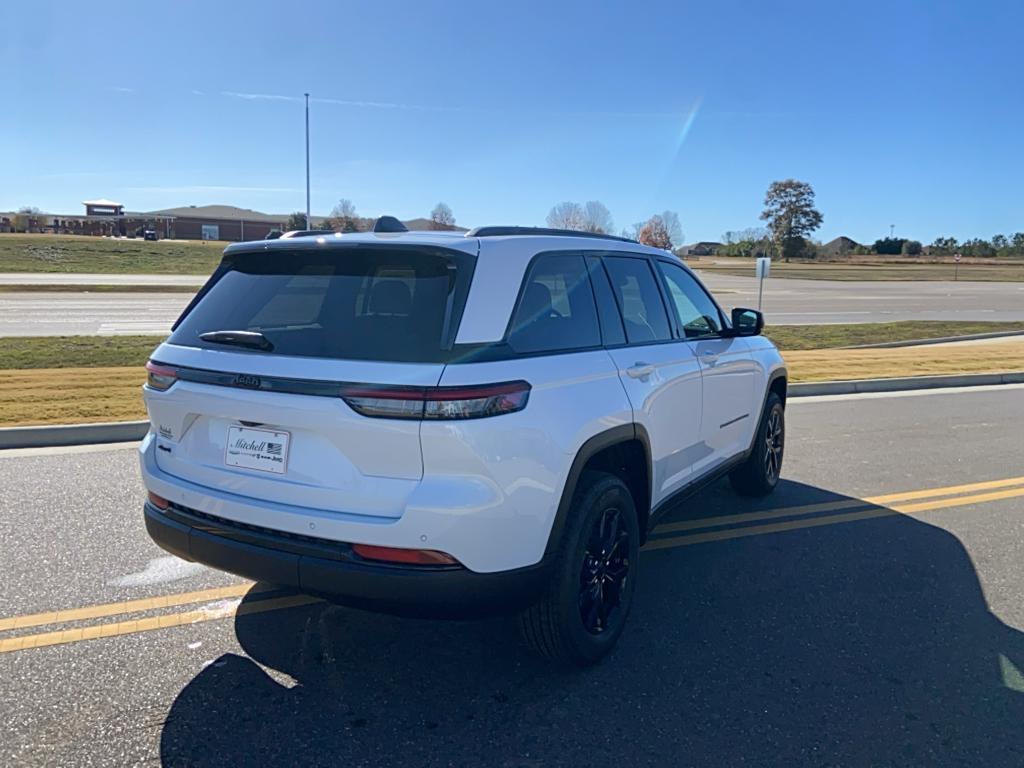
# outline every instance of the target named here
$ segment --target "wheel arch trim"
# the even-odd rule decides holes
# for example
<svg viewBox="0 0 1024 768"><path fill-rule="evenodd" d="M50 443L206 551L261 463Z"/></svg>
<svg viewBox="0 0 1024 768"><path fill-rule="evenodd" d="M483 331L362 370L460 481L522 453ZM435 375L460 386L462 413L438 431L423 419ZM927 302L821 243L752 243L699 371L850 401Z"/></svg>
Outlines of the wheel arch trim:
<svg viewBox="0 0 1024 768"><path fill-rule="evenodd" d="M578 450L572 462L565 481L545 550L544 556L545 560L556 550L557 544L564 530L580 479L589 460L601 452L616 445L639 440L643 448L647 471L648 499L652 498L651 448L648 433L641 424L629 423L610 428L594 435L585 441ZM650 509L642 511L649 516ZM641 531L642 538L645 532Z"/></svg>

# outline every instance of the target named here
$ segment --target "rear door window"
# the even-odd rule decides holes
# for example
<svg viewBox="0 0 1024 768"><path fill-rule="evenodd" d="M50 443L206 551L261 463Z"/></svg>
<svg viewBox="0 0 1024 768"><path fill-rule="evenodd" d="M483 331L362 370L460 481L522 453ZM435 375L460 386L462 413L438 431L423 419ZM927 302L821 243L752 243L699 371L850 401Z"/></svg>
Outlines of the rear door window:
<svg viewBox="0 0 1024 768"><path fill-rule="evenodd" d="M640 344L670 340L672 336L665 307L654 275L647 259L624 257L603 257L622 316L627 339L630 344Z"/></svg>
<svg viewBox="0 0 1024 768"><path fill-rule="evenodd" d="M585 349L601 346L601 337L596 307L584 258L581 254L546 254L535 259L525 280L516 310L513 314L508 333L508 344L516 353L531 353Z"/></svg>
<svg viewBox="0 0 1024 768"><path fill-rule="evenodd" d="M465 254L428 249L353 248L318 251L276 251L235 255L228 269L177 326L169 341L175 344L208 348L246 350L202 340L199 335L212 331L259 331L274 348L264 354L407 362L443 362L449 354L461 314L473 268L473 257Z"/></svg>

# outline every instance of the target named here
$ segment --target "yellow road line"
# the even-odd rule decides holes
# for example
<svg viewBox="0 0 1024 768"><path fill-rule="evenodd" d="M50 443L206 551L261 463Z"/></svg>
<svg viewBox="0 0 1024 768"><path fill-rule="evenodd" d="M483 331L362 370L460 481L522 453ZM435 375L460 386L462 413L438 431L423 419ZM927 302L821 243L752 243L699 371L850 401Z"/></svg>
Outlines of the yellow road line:
<svg viewBox="0 0 1024 768"><path fill-rule="evenodd" d="M319 598L303 595L290 595L282 597L266 599L234 605L133 620L101 624L80 628L0 639L0 653L4 653L78 642L100 638L107 638L205 622L240 615L252 614L306 605L319 602Z"/></svg>
<svg viewBox="0 0 1024 768"><path fill-rule="evenodd" d="M878 518L968 505L1024 496L1024 482L1024 476L1006 479L881 495L872 497L781 508L746 514L721 516L659 526L654 533L662 533L742 523L870 506L860 511L814 518L729 529L651 540L642 548L646 551ZM0 653L123 635L214 620L231 616L275 610L318 602L318 599L300 594L241 603L235 611L235 604L78 628L0 639ZM249 582L223 587L0 619L0 632L50 624L89 620L111 616L242 597L248 593L267 591L274 587L256 587ZM970 495L955 495L989 489L1004 489Z"/></svg>
<svg viewBox="0 0 1024 768"><path fill-rule="evenodd" d="M100 618L110 616L179 606L197 602L204 602L243 596L253 588L252 582L230 586L106 604L101 604L72 609L26 615L0 619L0 631L25 628L42 625Z"/></svg>
<svg viewBox="0 0 1024 768"><path fill-rule="evenodd" d="M865 520L968 505L1024 496L1024 487L972 496L964 496L925 502L887 507L876 506L861 511L815 518L707 532L678 537L649 540L641 550L649 551L738 538Z"/></svg>
<svg viewBox="0 0 1024 768"><path fill-rule="evenodd" d="M851 498L805 505L769 509L764 511L735 515L726 515L686 520L657 526L653 531L654 535L725 525L737 524L824 512L858 508L867 505L889 504L893 502L938 497L1024 484L1024 476L998 480L881 495L859 499Z"/></svg>

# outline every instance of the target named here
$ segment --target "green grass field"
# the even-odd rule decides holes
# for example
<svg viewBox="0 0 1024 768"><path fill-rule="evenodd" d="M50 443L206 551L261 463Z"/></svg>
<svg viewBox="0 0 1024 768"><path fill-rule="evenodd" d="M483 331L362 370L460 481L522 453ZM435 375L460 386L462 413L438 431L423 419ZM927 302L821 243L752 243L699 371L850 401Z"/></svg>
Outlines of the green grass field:
<svg viewBox="0 0 1024 768"><path fill-rule="evenodd" d="M920 340L1008 331L1024 331L1024 322L921 321L905 321L901 322L797 326L793 325L767 326L764 333L782 350L803 350L828 349L900 341Z"/></svg>
<svg viewBox="0 0 1024 768"><path fill-rule="evenodd" d="M962 281L1024 281L1024 263L993 259L982 262L961 263L957 274L955 263L916 263L875 261L867 262L805 263L773 261L771 268L771 277L823 280L854 281L953 281L955 276ZM733 260L717 259L706 258L686 262L693 268L701 272L749 277L755 277L755 265L752 259L737 258Z"/></svg>
<svg viewBox="0 0 1024 768"><path fill-rule="evenodd" d="M163 336L139 336L0 337L0 370L115 367L128 366L143 366L154 348L162 341Z"/></svg>
<svg viewBox="0 0 1024 768"><path fill-rule="evenodd" d="M198 291L198 286L178 285L87 284L0 284L0 293L186 293L193 294Z"/></svg>
<svg viewBox="0 0 1024 768"><path fill-rule="evenodd" d="M0 233L0 272L94 273L115 274L210 274L216 267L226 243L221 242L117 240L98 237Z"/></svg>

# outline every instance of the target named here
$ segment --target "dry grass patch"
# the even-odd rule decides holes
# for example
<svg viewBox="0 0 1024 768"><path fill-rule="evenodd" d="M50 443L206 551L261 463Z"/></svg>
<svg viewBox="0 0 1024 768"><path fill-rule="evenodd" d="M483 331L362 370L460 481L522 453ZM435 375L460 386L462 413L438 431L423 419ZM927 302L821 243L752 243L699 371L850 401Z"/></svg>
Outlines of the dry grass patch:
<svg viewBox="0 0 1024 768"><path fill-rule="evenodd" d="M145 419L146 415L141 396L141 386L145 379L145 371L138 367L119 367L115 368L75 368L12 370L0 371L0 425L11 426L136 420Z"/></svg>
<svg viewBox="0 0 1024 768"><path fill-rule="evenodd" d="M852 349L796 350L783 352L792 381L818 381L973 373L987 373L1024 370L1024 341L1002 342L998 343L955 346L857 350Z"/></svg>

